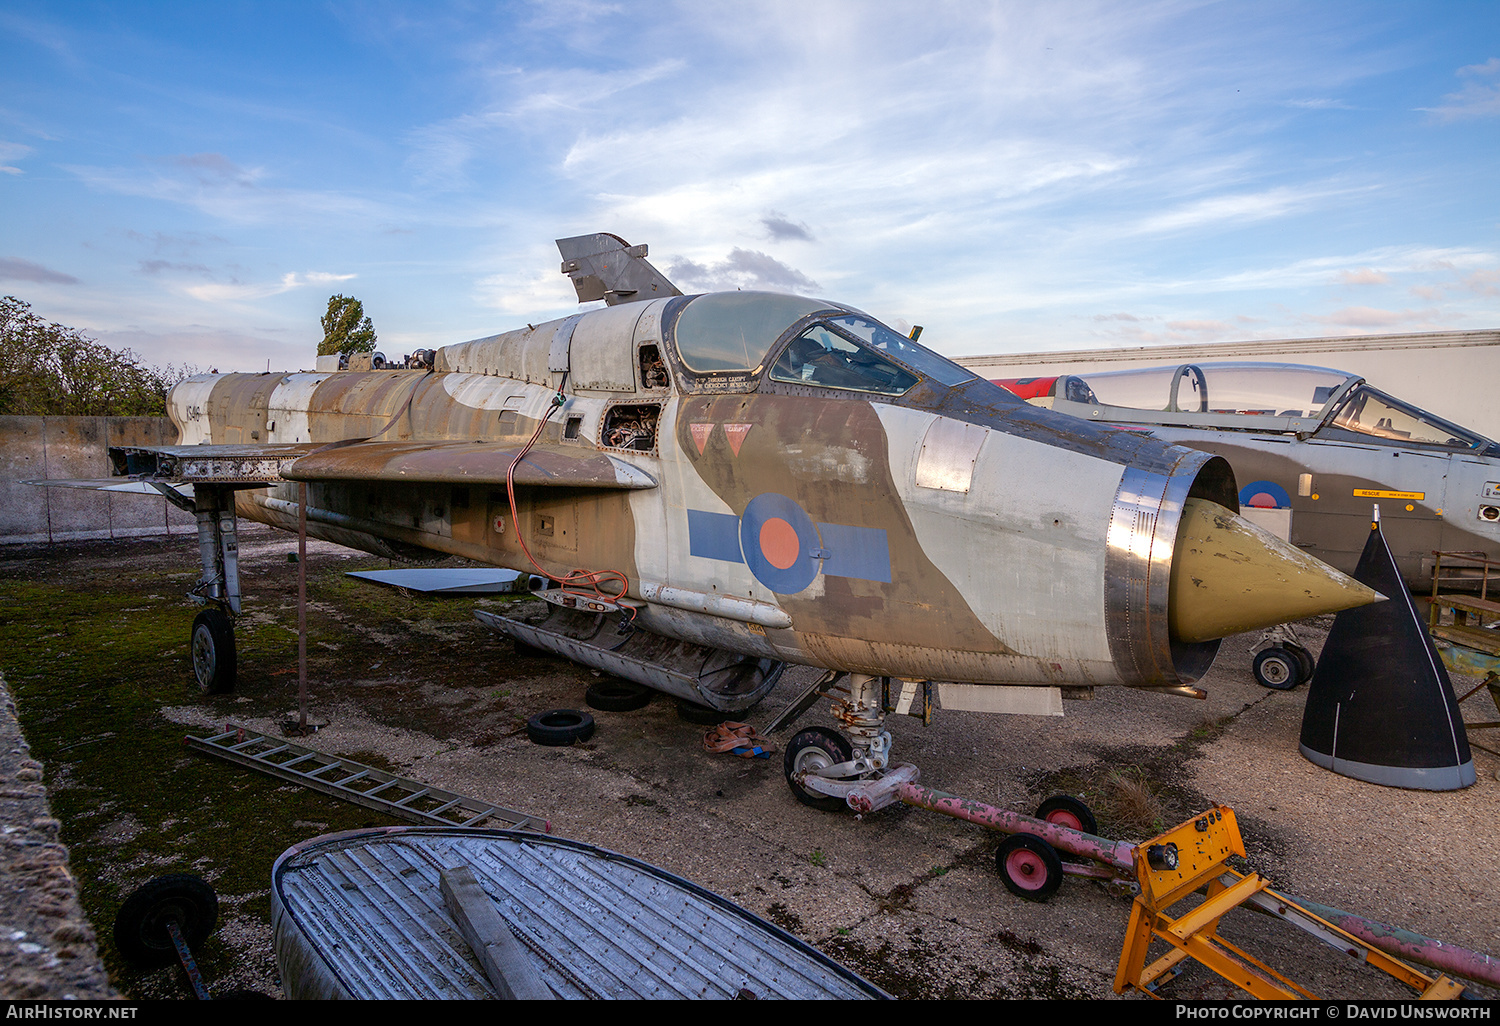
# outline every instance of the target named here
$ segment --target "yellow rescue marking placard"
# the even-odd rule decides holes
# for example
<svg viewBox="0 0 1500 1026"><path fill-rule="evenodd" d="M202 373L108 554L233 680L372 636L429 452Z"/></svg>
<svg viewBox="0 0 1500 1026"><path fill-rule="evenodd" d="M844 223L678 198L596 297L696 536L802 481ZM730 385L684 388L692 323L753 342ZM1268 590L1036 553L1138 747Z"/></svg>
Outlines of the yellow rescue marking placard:
<svg viewBox="0 0 1500 1026"><path fill-rule="evenodd" d="M1390 491L1386 490L1355 489L1352 494L1356 497L1403 499L1421 501L1425 500L1425 493L1421 492Z"/></svg>

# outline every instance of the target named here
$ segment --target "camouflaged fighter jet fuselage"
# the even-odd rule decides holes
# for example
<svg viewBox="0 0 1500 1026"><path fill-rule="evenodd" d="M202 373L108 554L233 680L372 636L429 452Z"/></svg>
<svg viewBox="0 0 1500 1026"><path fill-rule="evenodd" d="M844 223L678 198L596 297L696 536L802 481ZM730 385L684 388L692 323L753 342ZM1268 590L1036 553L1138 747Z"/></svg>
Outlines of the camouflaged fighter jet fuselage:
<svg viewBox="0 0 1500 1026"><path fill-rule="evenodd" d="M295 531L299 482L306 482L308 534L380 553L440 552L530 571L521 541L546 575L560 581L572 570L615 571L627 582L622 596L597 608L628 613L632 628L730 653L869 674L978 683L1181 686L1205 672L1222 633L1323 611L1348 582L1298 553L1267 554L1264 540L1204 571L1172 573L1195 557L1205 566L1223 537L1247 538L1228 464L1207 454L1035 408L851 308L785 294L736 292L625 303L437 350L432 369L195 376L173 389L169 408L183 440L172 458L280 454L266 485L235 491L238 515ZM1285 614L1240 624L1236 596L1259 589ZM1192 499L1218 503L1188 538L1184 510ZM506 479L514 467L514 512Z"/></svg>

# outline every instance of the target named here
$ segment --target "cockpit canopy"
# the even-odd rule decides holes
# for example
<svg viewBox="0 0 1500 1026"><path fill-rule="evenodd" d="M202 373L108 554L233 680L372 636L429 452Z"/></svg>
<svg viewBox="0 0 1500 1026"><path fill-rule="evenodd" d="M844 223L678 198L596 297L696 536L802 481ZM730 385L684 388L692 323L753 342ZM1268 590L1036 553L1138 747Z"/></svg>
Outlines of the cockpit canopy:
<svg viewBox="0 0 1500 1026"><path fill-rule="evenodd" d="M1346 433L1414 445L1496 454L1500 448L1488 439L1371 387L1355 374L1327 368L1276 363L1228 362L1142 368L1075 375L995 381L1029 402L1099 422L1166 425L1266 432L1319 433L1320 437Z"/></svg>
<svg viewBox="0 0 1500 1026"><path fill-rule="evenodd" d="M759 373L775 353L768 379L779 383L901 396L926 377L948 387L975 378L973 373L923 347L864 314L821 301L776 293L735 292L707 294L691 298L676 318L672 334L682 365L695 374L749 375ZM777 342L786 341L777 353Z"/></svg>

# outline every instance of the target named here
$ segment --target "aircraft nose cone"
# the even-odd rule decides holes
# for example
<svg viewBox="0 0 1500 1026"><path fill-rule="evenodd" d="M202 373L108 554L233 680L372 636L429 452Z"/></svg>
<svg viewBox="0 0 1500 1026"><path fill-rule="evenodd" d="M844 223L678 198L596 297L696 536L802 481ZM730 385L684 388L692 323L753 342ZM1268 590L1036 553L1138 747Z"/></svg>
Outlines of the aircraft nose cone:
<svg viewBox="0 0 1500 1026"><path fill-rule="evenodd" d="M1205 499L1188 499L1179 524L1169 592L1169 626L1174 641L1195 643L1384 600L1382 595L1244 519L1223 506Z"/></svg>

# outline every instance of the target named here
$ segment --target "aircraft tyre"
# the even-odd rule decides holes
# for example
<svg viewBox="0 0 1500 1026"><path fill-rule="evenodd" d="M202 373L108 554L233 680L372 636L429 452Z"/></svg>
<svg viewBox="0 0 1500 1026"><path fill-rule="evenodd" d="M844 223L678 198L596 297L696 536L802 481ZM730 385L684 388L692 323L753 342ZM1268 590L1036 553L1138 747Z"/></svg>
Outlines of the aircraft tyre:
<svg viewBox="0 0 1500 1026"><path fill-rule="evenodd" d="M1298 662L1300 668L1298 683L1303 684L1310 682L1316 669L1316 662L1310 651L1302 645L1294 643L1288 643L1283 646L1294 655Z"/></svg>
<svg viewBox="0 0 1500 1026"><path fill-rule="evenodd" d="M621 680L608 680L595 683L586 690L585 696L586 702L591 708L603 711L629 711L641 708L650 703L653 695L653 690L643 685Z"/></svg>
<svg viewBox="0 0 1500 1026"><path fill-rule="evenodd" d="M1031 901L1044 902L1060 888L1063 876L1062 861L1057 851L1043 839L1029 834L1020 833L1009 836L996 851L996 866L1007 889L1016 896Z"/></svg>
<svg viewBox="0 0 1500 1026"><path fill-rule="evenodd" d="M725 721L728 717L724 713L706 706L679 699L675 703L677 714L680 718L692 724L713 726Z"/></svg>
<svg viewBox="0 0 1500 1026"><path fill-rule="evenodd" d="M1267 688L1278 690L1291 690L1300 682L1302 673L1302 664L1294 653L1286 648L1277 646L1262 651L1255 658L1253 664L1253 674L1257 682Z"/></svg>
<svg viewBox="0 0 1500 1026"><path fill-rule="evenodd" d="M208 608L198 613L193 622L190 650L194 672L201 690L206 694L221 694L233 691L236 680L236 651L232 620L222 609Z"/></svg>
<svg viewBox="0 0 1500 1026"><path fill-rule="evenodd" d="M218 905L214 889L199 876L177 873L154 878L130 894L120 908L114 923L114 939L118 950L131 963L141 966L169 965L177 960L177 953L166 924L170 920L176 921L190 949L197 947L211 935L216 925Z"/></svg>
<svg viewBox="0 0 1500 1026"><path fill-rule="evenodd" d="M807 790L795 780L795 775L835 765L852 759L852 746L841 734L829 728L811 727L796 734L787 745L784 757L784 773L789 787L799 802L810 807L829 812L845 811L848 807L844 799Z"/></svg>
<svg viewBox="0 0 1500 1026"><path fill-rule="evenodd" d="M567 746L587 739L595 733L595 723L591 714L572 709L556 709L534 715L527 720L527 735L532 742L544 746Z"/></svg>

